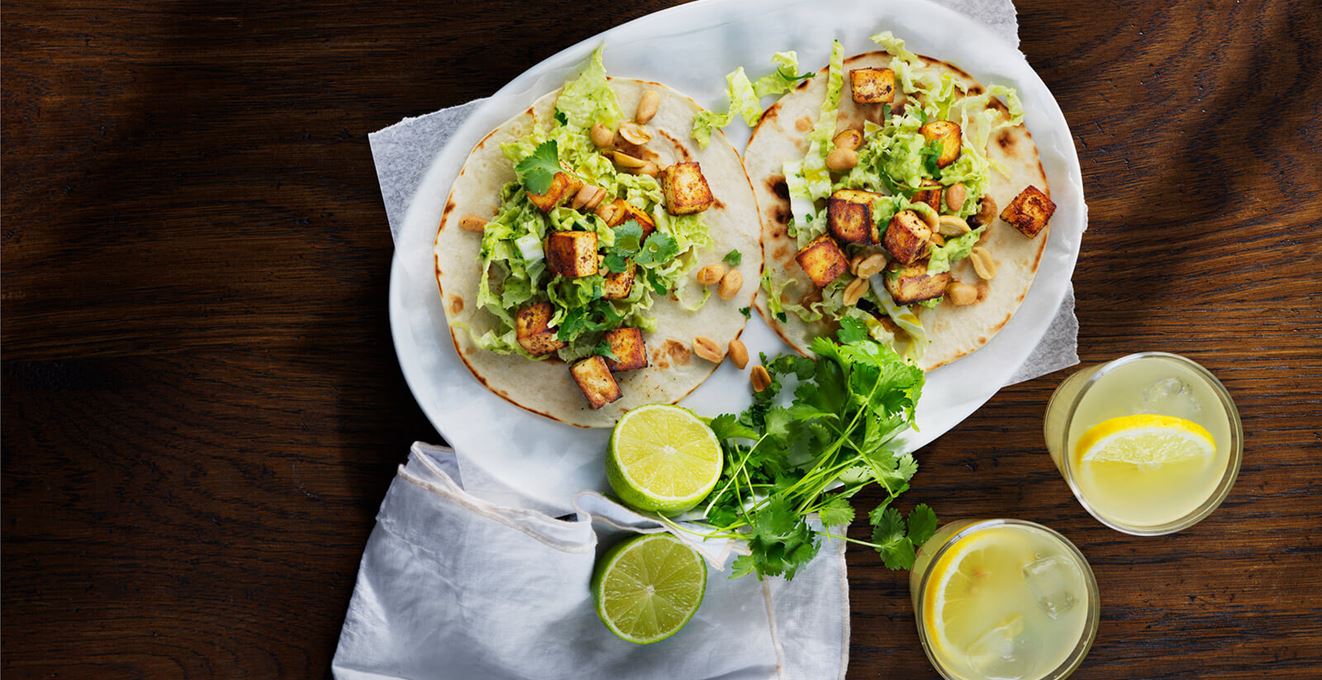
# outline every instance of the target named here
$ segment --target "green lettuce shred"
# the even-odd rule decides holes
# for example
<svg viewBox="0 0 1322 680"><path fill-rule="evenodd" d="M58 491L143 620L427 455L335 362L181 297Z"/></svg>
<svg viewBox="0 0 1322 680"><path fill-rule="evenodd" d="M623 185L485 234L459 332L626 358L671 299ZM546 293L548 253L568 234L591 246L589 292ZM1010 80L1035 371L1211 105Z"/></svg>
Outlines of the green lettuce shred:
<svg viewBox="0 0 1322 680"><path fill-rule="evenodd" d="M799 74L797 55L794 51L776 52L771 59L778 66L774 71L751 82L744 68L740 67L726 75L727 89L727 110L721 113L705 110L699 111L695 118L691 134L702 149L709 144L713 131L727 127L738 116L750 127L755 126L764 112L760 100L767 96L785 94L801 80L812 77L811 73Z"/></svg>

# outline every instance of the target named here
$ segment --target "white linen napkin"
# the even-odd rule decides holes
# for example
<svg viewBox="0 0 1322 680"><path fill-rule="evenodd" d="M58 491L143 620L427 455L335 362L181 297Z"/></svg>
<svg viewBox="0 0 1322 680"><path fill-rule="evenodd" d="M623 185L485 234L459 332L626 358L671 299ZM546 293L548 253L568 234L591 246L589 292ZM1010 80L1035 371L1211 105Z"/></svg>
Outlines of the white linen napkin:
<svg viewBox="0 0 1322 680"><path fill-rule="evenodd" d="M788 582L781 579L729 578L730 545L724 542L703 545L711 567L704 602L694 618L674 638L643 647L614 638L597 618L589 587L595 557L605 548L633 534L667 530L662 525L591 491L576 498L577 516L563 520L525 509L495 505L464 492L453 450L417 442L388 492L367 545L331 670L341 680L558 678L813 679L843 678L848 659L849 611L843 541L825 540L818 557Z"/></svg>

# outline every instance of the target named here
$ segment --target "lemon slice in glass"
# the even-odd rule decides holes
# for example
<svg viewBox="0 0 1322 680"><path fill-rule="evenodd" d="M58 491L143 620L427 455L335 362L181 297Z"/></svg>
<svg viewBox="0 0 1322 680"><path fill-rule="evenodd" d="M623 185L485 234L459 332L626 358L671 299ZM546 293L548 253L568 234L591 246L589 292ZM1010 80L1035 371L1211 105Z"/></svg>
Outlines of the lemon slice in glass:
<svg viewBox="0 0 1322 680"><path fill-rule="evenodd" d="M1143 466L1154 466L1198 458L1209 459L1215 454L1216 446L1214 438L1207 429L1195 422L1178 417L1152 414L1138 414L1108 419L1089 428L1080 439L1076 447L1080 461L1085 463L1120 462Z"/></svg>
<svg viewBox="0 0 1322 680"><path fill-rule="evenodd" d="M961 539L946 550L937 563L932 566L925 586L923 619L929 641L948 658L961 658L966 656L984 632L988 601L996 599L998 593L1008 592L1015 587L1014 581L1021 573L1025 548L1021 537L1012 532L990 529Z"/></svg>

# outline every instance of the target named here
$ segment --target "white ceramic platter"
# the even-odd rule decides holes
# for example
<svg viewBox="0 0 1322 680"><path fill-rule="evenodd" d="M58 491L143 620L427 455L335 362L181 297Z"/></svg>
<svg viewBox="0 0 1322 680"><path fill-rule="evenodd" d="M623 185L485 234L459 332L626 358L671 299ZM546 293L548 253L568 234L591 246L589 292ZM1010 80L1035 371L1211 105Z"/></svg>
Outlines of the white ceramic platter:
<svg viewBox="0 0 1322 680"><path fill-rule="evenodd" d="M623 24L566 49L524 72L476 109L435 158L407 212L396 246L389 297L392 334L405 378L425 414L473 470L545 508L568 511L576 491L605 488L602 460L608 431L577 429L530 414L491 394L475 380L454 352L433 273L432 246L445 197L470 148L493 128L572 76L594 48L604 42L606 65L610 74L663 81L713 108L724 107L724 74L742 64L755 76L769 69L772 52L794 48L805 71L825 65L833 37L843 41L846 55L877 49L867 36L890 29L916 52L948 60L985 84L1002 83L1017 87L1056 203L1048 243L1035 281L1015 317L982 350L931 373L918 410L918 430L907 435L906 446L911 451L942 435L978 408L1012 377L1047 331L1069 286L1086 220L1081 174L1070 130L1054 98L1020 53L974 20L929 2L835 2L791 0L706 0L666 10ZM747 376L727 363L682 403L704 415L739 411L749 402ZM755 315L743 337L752 355L788 351L770 328ZM730 141L741 150L749 134L737 121L730 129Z"/></svg>

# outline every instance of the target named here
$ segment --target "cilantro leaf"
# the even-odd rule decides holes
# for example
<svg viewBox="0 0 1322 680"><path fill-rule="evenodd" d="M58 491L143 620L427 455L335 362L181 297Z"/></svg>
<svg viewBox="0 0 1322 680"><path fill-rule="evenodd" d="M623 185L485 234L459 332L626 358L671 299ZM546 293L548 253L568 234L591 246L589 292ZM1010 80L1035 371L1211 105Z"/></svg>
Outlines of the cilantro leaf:
<svg viewBox="0 0 1322 680"><path fill-rule="evenodd" d="M746 318L751 318L751 307L743 307L738 310L740 314Z"/></svg>
<svg viewBox="0 0 1322 680"><path fill-rule="evenodd" d="M846 526L853 522L855 514L853 507L844 496L834 495L819 509L819 517L824 526L831 527Z"/></svg>
<svg viewBox="0 0 1322 680"><path fill-rule="evenodd" d="M908 516L907 521L909 538L915 546L920 547L928 541L935 532L937 527L937 517L934 511L926 504L917 504Z"/></svg>
<svg viewBox="0 0 1322 680"><path fill-rule="evenodd" d="M562 126L568 124L568 119L566 115L563 111L557 110L554 116L555 120Z"/></svg>
<svg viewBox="0 0 1322 680"><path fill-rule="evenodd" d="M535 194L542 194L550 189L555 174L561 171L558 158L557 141L549 140L539 145L534 152L520 161L515 168L517 176L526 190Z"/></svg>
<svg viewBox="0 0 1322 680"><path fill-rule="evenodd" d="M941 178L941 169L938 163L938 160L942 152L942 143L940 139L934 139L923 147L920 152L925 168L930 176L934 178Z"/></svg>
<svg viewBox="0 0 1322 680"><path fill-rule="evenodd" d="M740 265L742 261L742 253L737 249L732 249L721 259L724 263L732 267L736 267Z"/></svg>
<svg viewBox="0 0 1322 680"><path fill-rule="evenodd" d="M886 566L891 569L906 569L911 567L915 556L913 544L907 535L903 517L897 509L890 507L872 518L872 540L877 546L877 550Z"/></svg>
<svg viewBox="0 0 1322 680"><path fill-rule="evenodd" d="M840 328L837 333L837 337L841 343L852 344L862 342L869 338L866 326L861 320L851 317L843 317L840 321Z"/></svg>
<svg viewBox="0 0 1322 680"><path fill-rule="evenodd" d="M635 259L640 266L664 265L674 259L679 254L679 247L675 239L664 233L658 231L651 234L643 244ZM660 294L665 294L664 287Z"/></svg>
<svg viewBox="0 0 1322 680"><path fill-rule="evenodd" d="M626 255L631 255L639 251L643 233L641 225L633 218L613 228L615 243L613 248L622 252Z"/></svg>

